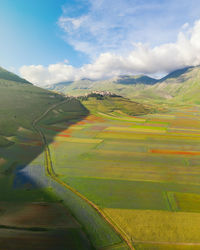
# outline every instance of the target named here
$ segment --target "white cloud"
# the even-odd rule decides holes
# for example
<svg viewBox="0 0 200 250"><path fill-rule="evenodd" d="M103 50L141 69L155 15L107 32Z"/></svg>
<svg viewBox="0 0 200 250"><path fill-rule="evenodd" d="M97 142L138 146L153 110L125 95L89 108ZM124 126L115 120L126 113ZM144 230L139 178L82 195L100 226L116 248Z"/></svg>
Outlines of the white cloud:
<svg viewBox="0 0 200 250"><path fill-rule="evenodd" d="M54 64L50 65L47 67L41 66L43 65L38 65L22 66L20 69L20 74L22 77L35 84L42 86L58 82L75 80L74 79L75 74L76 76L77 69L70 65L67 65L63 63L57 63L59 64Z"/></svg>
<svg viewBox="0 0 200 250"><path fill-rule="evenodd" d="M61 28L62 28L67 32L71 32L75 30L79 29L84 22L85 21L87 20L87 16L82 16L78 18L63 17L63 16L59 18L59 22L58 22Z"/></svg>
<svg viewBox="0 0 200 250"><path fill-rule="evenodd" d="M65 33L65 40L70 44L78 51L80 51L88 55L93 59L101 53L119 51L126 51L132 47L133 38L137 37L140 32L139 26L143 25L144 34L148 34L144 30L145 27L150 30L150 26L154 26L154 31L156 26L155 22L150 21L151 19L146 22L145 14L150 10L160 9L160 4L151 2L152 3L141 3L141 1L133 0L108 0L110 1L102 0L80 0L78 4L81 9L81 7L87 9L86 13L81 11L76 12L71 10L71 6L64 8L63 15L58 19L58 24ZM142 19L138 18L141 14L142 11Z"/></svg>
<svg viewBox="0 0 200 250"><path fill-rule="evenodd" d="M187 29L189 27L189 23L187 21L186 23L182 25L182 29Z"/></svg>
<svg viewBox="0 0 200 250"><path fill-rule="evenodd" d="M76 50L84 53L94 60L96 58L102 53L126 53L132 49L132 43L136 42L148 43L152 46L157 46L164 43L168 43L175 40L177 33L182 25L185 23L182 29L187 29L192 22L199 17L199 13L200 9L199 4L199 0L193 0L189 1L185 0L142 0L88 0L71 0L76 3L74 10L71 6L71 1L66 3L62 15L58 20L58 24L64 33L64 39Z"/></svg>
<svg viewBox="0 0 200 250"><path fill-rule="evenodd" d="M156 74L167 73L173 70L187 66L195 66L200 64L200 20L197 20L192 28L186 28L178 34L177 39L174 43L166 43L152 48L147 45L140 43L134 44L132 49L127 54L119 53L117 54L113 52L102 53L90 64L86 64L79 68L76 68L70 65L62 63L54 64L50 65L47 67L40 65L23 66L20 70L21 76L30 81L36 84L43 85L57 83L55 82L78 80L82 78L86 78L97 79L106 78L122 74L132 74L143 73L151 75Z"/></svg>

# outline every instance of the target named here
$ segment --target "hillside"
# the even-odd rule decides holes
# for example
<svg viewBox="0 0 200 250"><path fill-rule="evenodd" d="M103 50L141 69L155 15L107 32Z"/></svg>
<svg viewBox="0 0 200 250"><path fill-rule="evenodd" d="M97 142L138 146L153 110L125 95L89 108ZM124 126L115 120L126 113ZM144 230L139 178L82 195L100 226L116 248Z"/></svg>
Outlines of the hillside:
<svg viewBox="0 0 200 250"><path fill-rule="evenodd" d="M66 121L81 119L81 117L88 114L87 110L79 101L74 98L69 98L35 86L21 78L1 68L0 75L0 108L1 106L0 115L0 153L1 151L0 164L2 158L3 160L5 168L16 161L27 162L34 158L43 148L40 148L34 152L30 153L30 158L21 158L14 153L18 151L20 146L17 142L21 140L27 133L34 137L39 138L33 126L34 121L50 108L62 103L59 107L48 114L41 122L41 124L51 124Z"/></svg>
<svg viewBox="0 0 200 250"><path fill-rule="evenodd" d="M169 102L173 101L186 102L199 103L200 95L200 65L195 67L188 67L174 71L159 80L154 79L147 76L121 76L114 78L106 80L98 81L92 81L87 79L73 82L69 82L60 84L60 83L51 86L51 89L60 92L67 94L74 95L79 95L83 94L88 93L95 90L100 91L110 91L117 94L134 100L136 99L140 101L162 102L165 101Z"/></svg>
<svg viewBox="0 0 200 250"><path fill-rule="evenodd" d="M1 225L0 244L2 249L28 249L32 250L37 249L56 249L58 245L60 249L90 249L91 246L80 226L67 210L57 191L63 188L55 184L51 186L51 180L48 173L45 169L47 165L47 150L50 143L53 143L54 137L58 132L54 132L51 138L45 138L46 133L41 132L43 127L55 124L58 126L62 123L75 122L88 114L87 110L79 101L74 98L67 98L35 86L21 78L1 68L0 73L0 180L0 187L3 191L0 196L1 218ZM63 193L65 196L65 189Z"/></svg>
<svg viewBox="0 0 200 250"><path fill-rule="evenodd" d="M35 86L21 78L13 74L1 69L0 74L0 104L1 108L0 119L0 136L12 136L16 134L17 130L21 127L28 129L32 129L32 122L41 114L50 107L55 104L65 100L66 98L61 95L45 90ZM71 106L68 102L67 106ZM81 105L79 108L82 109Z"/></svg>
<svg viewBox="0 0 200 250"><path fill-rule="evenodd" d="M136 92L145 89L150 86L154 84L157 80L144 76L140 77L124 76L119 76L121 77L117 77L105 80L94 81L87 79L71 82L64 82L55 84L51 86L46 86L46 88L54 91L66 94L73 95L78 96L76 95L81 95L89 93L92 91L109 91L123 96L130 97L130 99L133 95L133 91Z"/></svg>
<svg viewBox="0 0 200 250"><path fill-rule="evenodd" d="M21 78L15 74L10 72L6 70L1 67L0 68L0 79L3 80L16 81L14 82L27 83L27 84L30 83L26 80L22 78Z"/></svg>
<svg viewBox="0 0 200 250"><path fill-rule="evenodd" d="M155 84L158 80L155 79L148 76L142 75L137 75L133 76L127 75L124 75L117 77L115 81L118 84L132 84L130 85L139 84L151 85Z"/></svg>
<svg viewBox="0 0 200 250"><path fill-rule="evenodd" d="M134 116L147 114L153 112L153 111L152 107L135 102L121 96L115 95L111 93L106 92L101 94L101 93L96 92L98 93L93 93L86 95L88 96L79 97L85 107L93 114L101 115L104 114L113 116L128 116L126 115Z"/></svg>
<svg viewBox="0 0 200 250"><path fill-rule="evenodd" d="M199 104L200 96L200 66L195 66L197 67L190 67L175 71L171 73L162 79L156 84L149 89L149 92L153 93L154 96L162 98L166 100L176 101L183 102L189 102ZM148 97L148 93L146 90L146 94Z"/></svg>

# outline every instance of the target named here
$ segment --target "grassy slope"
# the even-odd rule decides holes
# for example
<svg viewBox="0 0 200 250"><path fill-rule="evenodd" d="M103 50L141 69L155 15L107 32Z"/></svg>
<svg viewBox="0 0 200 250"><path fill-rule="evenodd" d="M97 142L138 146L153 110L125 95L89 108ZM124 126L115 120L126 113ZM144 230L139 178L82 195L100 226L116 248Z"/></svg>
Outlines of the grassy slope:
<svg viewBox="0 0 200 250"><path fill-rule="evenodd" d="M138 103L122 97L106 97L105 96L103 100L98 100L94 97L91 97L86 100L82 101L83 105L84 105L93 113L102 113L114 115L117 113L119 115L139 115L146 114L152 111L148 106Z"/></svg>
<svg viewBox="0 0 200 250"><path fill-rule="evenodd" d="M179 69L178 73L180 74L175 74L176 72L169 74L168 78L164 78L163 81L151 87L151 91L157 96L163 97L165 99L171 99L171 101L176 101L198 103L199 99L200 81L200 68L198 67L190 67L190 68L180 71Z"/></svg>
<svg viewBox="0 0 200 250"><path fill-rule="evenodd" d="M0 79L0 104L1 108L0 119L0 135L10 136L15 135L17 130L21 126L29 129L32 127L31 123L37 116L46 110L50 106L63 100L62 96L58 95L34 86L30 84L28 84Z"/></svg>
<svg viewBox="0 0 200 250"><path fill-rule="evenodd" d="M27 83L27 84L29 83L30 84L28 81L22 78L21 78L18 76L10 72L9 72L1 67L0 68L0 79L12 81L23 83Z"/></svg>

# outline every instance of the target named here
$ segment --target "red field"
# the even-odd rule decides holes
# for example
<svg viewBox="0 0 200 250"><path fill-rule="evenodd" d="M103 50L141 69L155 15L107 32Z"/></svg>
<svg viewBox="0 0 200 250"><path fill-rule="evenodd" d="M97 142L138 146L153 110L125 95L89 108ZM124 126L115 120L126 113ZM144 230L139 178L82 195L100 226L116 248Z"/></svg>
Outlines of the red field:
<svg viewBox="0 0 200 250"><path fill-rule="evenodd" d="M155 149L151 149L150 151L151 153L162 154L166 154L181 155L189 155L193 156L200 155L200 152L196 151L197 152L193 151L183 151L169 150Z"/></svg>

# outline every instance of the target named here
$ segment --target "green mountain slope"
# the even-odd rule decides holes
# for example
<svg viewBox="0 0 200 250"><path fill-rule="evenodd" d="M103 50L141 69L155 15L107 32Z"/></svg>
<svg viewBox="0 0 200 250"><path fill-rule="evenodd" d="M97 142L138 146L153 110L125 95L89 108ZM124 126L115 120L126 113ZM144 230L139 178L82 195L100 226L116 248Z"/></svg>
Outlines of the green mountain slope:
<svg viewBox="0 0 200 250"><path fill-rule="evenodd" d="M20 128L33 129L32 122L41 114L50 107L67 99L61 95L40 88L35 86L21 78L5 70L1 69L0 72L0 108L0 144L5 145L7 141L6 137L10 137L16 135L20 129ZM81 113L81 112L85 113L85 109L82 106L78 100L72 100L64 105L69 109L75 105L77 109L77 118ZM65 114L61 111L55 115L51 117L54 121L61 119ZM77 102L76 106L73 102ZM13 80L16 79L16 81Z"/></svg>
<svg viewBox="0 0 200 250"><path fill-rule="evenodd" d="M23 83L29 83L28 81L22 78L21 78L18 76L6 70L1 67L0 68L0 79L12 81Z"/></svg>
<svg viewBox="0 0 200 250"><path fill-rule="evenodd" d="M162 82L166 81L171 82L174 80L178 79L179 77L179 80L183 81L185 79L181 77L183 76L183 75L194 68L195 67L184 67L186 68L179 69L172 72L168 74L164 77L159 80L158 82Z"/></svg>
<svg viewBox="0 0 200 250"><path fill-rule="evenodd" d="M175 71L170 74L164 78L162 79L156 84L149 89L149 92L153 93L155 97L156 96L167 100L175 101L188 102L195 103L199 103L200 97L200 67L198 66L196 67L190 67L180 70ZM148 95L147 91L145 95Z"/></svg>
<svg viewBox="0 0 200 250"><path fill-rule="evenodd" d="M128 76L130 75L122 75L124 76L120 76L116 79L116 83L121 84L132 84L130 85L139 84L152 85L156 83L157 81L157 80L148 76L142 75Z"/></svg>
<svg viewBox="0 0 200 250"><path fill-rule="evenodd" d="M78 81L62 83L55 84L51 86L47 86L47 89L62 93L76 96L90 93L92 91L108 91L124 96L132 98L135 93L144 89L151 86L157 81L154 79L143 76L134 77L129 77L125 76L127 77L119 77L106 80L94 81L87 79L82 80Z"/></svg>

